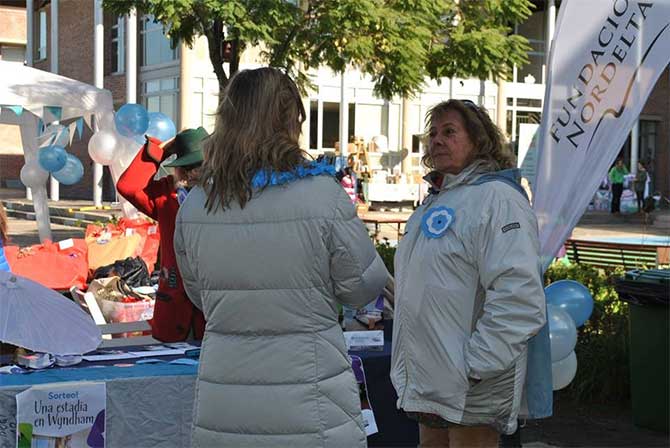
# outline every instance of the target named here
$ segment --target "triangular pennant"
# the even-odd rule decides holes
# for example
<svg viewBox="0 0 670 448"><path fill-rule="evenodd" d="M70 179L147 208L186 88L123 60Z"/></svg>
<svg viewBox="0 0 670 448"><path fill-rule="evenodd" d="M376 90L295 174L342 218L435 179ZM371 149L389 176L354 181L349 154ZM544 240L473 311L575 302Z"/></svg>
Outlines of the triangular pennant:
<svg viewBox="0 0 670 448"><path fill-rule="evenodd" d="M50 123L54 121L60 121L62 114L62 107L58 106L44 106L44 118L48 120L49 124Z"/></svg>
<svg viewBox="0 0 670 448"><path fill-rule="evenodd" d="M15 113L17 117L20 117L22 114L24 109L22 106L18 105L13 105L8 106L3 106L11 110Z"/></svg>
<svg viewBox="0 0 670 448"><path fill-rule="evenodd" d="M69 132L69 145L73 145L72 144L77 126L77 122L75 121L68 126Z"/></svg>
<svg viewBox="0 0 670 448"><path fill-rule="evenodd" d="M82 119L81 117L76 120L76 129L79 140L80 139L82 138L84 122L83 117Z"/></svg>
<svg viewBox="0 0 670 448"><path fill-rule="evenodd" d="M91 129L93 129L91 125L92 115L91 115L88 114L83 116L83 119L88 127Z"/></svg>

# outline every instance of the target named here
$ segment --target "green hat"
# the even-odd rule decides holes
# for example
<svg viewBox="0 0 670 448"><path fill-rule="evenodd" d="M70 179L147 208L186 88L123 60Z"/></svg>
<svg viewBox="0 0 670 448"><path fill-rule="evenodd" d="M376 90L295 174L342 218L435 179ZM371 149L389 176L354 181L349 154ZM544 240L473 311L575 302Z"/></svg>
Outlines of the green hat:
<svg viewBox="0 0 670 448"><path fill-rule="evenodd" d="M203 161L203 153L202 151L203 141L208 135L207 131L202 127L195 129L188 129L177 134L172 144L174 147L174 152L178 157L171 162L164 165L167 167L181 167L199 164Z"/></svg>

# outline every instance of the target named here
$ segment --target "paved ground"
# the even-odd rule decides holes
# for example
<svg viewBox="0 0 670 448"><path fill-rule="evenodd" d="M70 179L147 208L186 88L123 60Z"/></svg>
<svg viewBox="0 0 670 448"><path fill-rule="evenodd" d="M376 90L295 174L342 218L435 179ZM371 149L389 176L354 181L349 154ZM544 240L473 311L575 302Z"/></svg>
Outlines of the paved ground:
<svg viewBox="0 0 670 448"><path fill-rule="evenodd" d="M8 226L9 230L10 240L9 244L23 247L39 243L36 223L33 221L28 221L19 219L9 218ZM60 241L69 238L83 238L84 233L83 229L72 227L52 224L51 228L54 241Z"/></svg>

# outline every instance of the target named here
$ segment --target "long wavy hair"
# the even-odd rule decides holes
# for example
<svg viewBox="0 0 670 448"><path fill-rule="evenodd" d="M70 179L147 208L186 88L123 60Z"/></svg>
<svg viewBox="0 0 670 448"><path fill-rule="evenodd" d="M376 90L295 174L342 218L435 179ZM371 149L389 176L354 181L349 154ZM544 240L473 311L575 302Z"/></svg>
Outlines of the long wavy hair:
<svg viewBox="0 0 670 448"><path fill-rule="evenodd" d="M234 75L223 92L217 112L215 130L204 144L204 162L202 166L200 182L207 195L206 206L208 213L229 207L232 202L237 202L243 208L253 195L252 180L258 171L292 171L305 162L307 155L299 146L298 141L306 115L297 87L287 75L272 67L241 71Z"/></svg>
<svg viewBox="0 0 670 448"><path fill-rule="evenodd" d="M0 201L0 242L4 243L8 241L7 218L7 216L3 205Z"/></svg>
<svg viewBox="0 0 670 448"><path fill-rule="evenodd" d="M475 148L471 163L481 160L483 167L489 171L496 171L515 167L515 158L505 142L501 131L491 120L486 110L467 100L460 100L452 99L440 103L434 106L427 112L424 139L425 146L428 148L422 158L423 165L430 169L434 169L434 164L430 152L428 141L428 133L434 121L450 110L458 112L464 121L466 131Z"/></svg>

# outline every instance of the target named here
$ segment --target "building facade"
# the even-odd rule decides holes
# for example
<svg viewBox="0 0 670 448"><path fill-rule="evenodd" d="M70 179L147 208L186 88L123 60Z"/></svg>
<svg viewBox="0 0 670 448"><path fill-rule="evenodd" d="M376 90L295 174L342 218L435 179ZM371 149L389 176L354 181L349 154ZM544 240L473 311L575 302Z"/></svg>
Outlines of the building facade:
<svg viewBox="0 0 670 448"><path fill-rule="evenodd" d="M352 68L343 77L325 68L313 71L312 78L315 87L304 99L307 118L303 131L303 144L314 156L339 147L340 119L345 119L348 140L366 143L382 138L386 143L384 151L370 153L370 170L386 170L391 174L400 172L416 180L422 171L420 160L423 149L421 141L426 111L434 104L451 98L471 100L483 106L521 154L530 130L540 123L546 76L546 56L555 23L557 3L553 0L536 0L534 12L527 21L516 26L516 32L528 38L532 49L527 66L514 68L511 79L499 82L462 79L427 80L425 88L411 100L396 98L385 100L375 97L371 79ZM141 102L150 112L159 111L171 117L179 129L202 126L211 131L214 126L216 108L218 104L218 83L211 67L205 37L198 38L191 49L182 44L172 49L163 28L149 17L117 17L104 13L102 17L103 42L101 63L96 61L95 41L96 9L101 6L98 0L29 0L24 3L32 20L17 19L15 27L30 27L27 61L36 67L92 84L96 83L95 64L102 64L103 73L102 86L112 92L116 108L127 102ZM637 159L648 162L655 188L667 196L670 192L670 116L669 73L667 68L650 97L640 117L636 139L629 139L621 151L626 160ZM83 140L74 142L71 151L83 161L86 170L84 180L72 187L62 187L62 197L92 198L94 167L87 154L87 141L92 132L87 128ZM0 153L4 167L0 179L5 184L15 183L23 161L13 162ZM243 53L240 68L251 68L263 65L256 48ZM106 170L103 179L105 199L113 199L114 189ZM340 113L343 86L346 106ZM0 50L5 47L0 38Z"/></svg>

